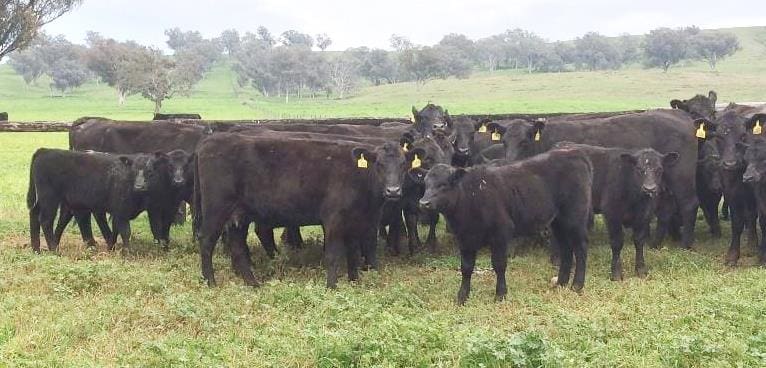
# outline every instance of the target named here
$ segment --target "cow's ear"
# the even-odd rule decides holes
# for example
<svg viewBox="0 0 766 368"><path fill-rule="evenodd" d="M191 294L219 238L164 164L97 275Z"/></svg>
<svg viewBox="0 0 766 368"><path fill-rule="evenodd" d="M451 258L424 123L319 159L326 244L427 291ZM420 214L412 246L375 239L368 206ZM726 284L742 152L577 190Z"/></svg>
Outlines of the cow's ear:
<svg viewBox="0 0 766 368"><path fill-rule="evenodd" d="M413 104L411 114L412 112L411 122L414 123L418 120L418 111L417 109Z"/></svg>
<svg viewBox="0 0 766 368"><path fill-rule="evenodd" d="M467 172L464 168L455 168L449 178L449 183L452 185L457 185Z"/></svg>
<svg viewBox="0 0 766 368"><path fill-rule="evenodd" d="M546 123L546 119L544 118L538 118L534 123L534 128L536 132L541 132L545 129Z"/></svg>
<svg viewBox="0 0 766 368"><path fill-rule="evenodd" d="M377 155L373 152L372 152L365 148L360 147L356 147L352 149L352 157L355 163L358 168L368 168L368 165L375 162Z"/></svg>
<svg viewBox="0 0 766 368"><path fill-rule="evenodd" d="M752 132L756 134L763 134L759 133L753 131L757 123L761 128L762 133L763 128L766 123L766 113L758 113L760 114L755 114L750 118L745 121L745 128L748 132Z"/></svg>
<svg viewBox="0 0 766 368"><path fill-rule="evenodd" d="M483 126L491 122L491 119L485 118L483 118L473 122L475 132L476 131L477 131Z"/></svg>
<svg viewBox="0 0 766 368"><path fill-rule="evenodd" d="M422 184L424 183L425 176L426 176L428 171L424 169L421 167L417 168L413 168L409 170L408 169L408 174L411 180L413 180L415 183Z"/></svg>
<svg viewBox="0 0 766 368"><path fill-rule="evenodd" d="M678 160L680 156L678 152L669 152L663 156L662 162L664 167L669 167L675 165Z"/></svg>
<svg viewBox="0 0 766 368"><path fill-rule="evenodd" d="M408 143L410 145L414 143L415 139L415 137L412 132L407 132L403 133L400 139L400 144Z"/></svg>
<svg viewBox="0 0 766 368"><path fill-rule="evenodd" d="M620 156L621 160L625 163L631 165L633 165L637 164L637 159L633 154L629 153L621 153Z"/></svg>
<svg viewBox="0 0 766 368"><path fill-rule="evenodd" d="M715 91L711 90L710 89L708 97L711 101L713 105L714 109L717 101L717 94Z"/></svg>
<svg viewBox="0 0 766 368"><path fill-rule="evenodd" d="M445 109L444 117L447 125L450 129L453 128L453 121L447 110Z"/></svg>
<svg viewBox="0 0 766 368"><path fill-rule="evenodd" d="M134 161L130 158L126 156L119 156L119 160L126 166L131 166L133 162Z"/></svg>
<svg viewBox="0 0 766 368"><path fill-rule="evenodd" d="M491 122L487 124L487 128L488 132L497 132L501 134L502 135L506 133L506 127L503 126L495 122Z"/></svg>
<svg viewBox="0 0 766 368"><path fill-rule="evenodd" d="M422 148L418 147L411 150L406 153L405 157L407 161L411 163L415 158L416 154L418 158L418 159L422 160L424 159L426 155L426 151Z"/></svg>
<svg viewBox="0 0 766 368"><path fill-rule="evenodd" d="M670 101L670 104L671 108L676 109L680 109L686 111L688 111L688 107L686 106L685 102L682 101L677 99L674 99Z"/></svg>

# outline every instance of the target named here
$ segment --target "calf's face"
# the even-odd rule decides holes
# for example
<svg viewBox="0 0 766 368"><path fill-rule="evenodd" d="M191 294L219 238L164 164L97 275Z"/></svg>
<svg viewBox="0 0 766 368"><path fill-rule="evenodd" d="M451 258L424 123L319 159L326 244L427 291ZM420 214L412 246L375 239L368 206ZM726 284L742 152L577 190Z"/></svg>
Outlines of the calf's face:
<svg viewBox="0 0 766 368"><path fill-rule="evenodd" d="M382 185L384 197L388 200L397 200L401 198L402 194L402 185L406 171L411 167L414 154L412 151L404 152L402 148L397 144L393 142L388 142L372 151L361 147L354 148L352 151L352 156L359 170L372 170ZM361 161L366 162L366 167L361 167Z"/></svg>
<svg viewBox="0 0 766 368"><path fill-rule="evenodd" d="M664 167L672 166L677 160L679 156L677 152L671 152L667 154L663 155L651 149L646 149L633 153L625 153L621 154L621 159L632 168L633 182L639 184L641 192L650 197L657 197L661 186Z"/></svg>
<svg viewBox="0 0 766 368"><path fill-rule="evenodd" d="M536 152L536 147L540 142L545 125L545 123L540 121L533 123L521 120L517 120L512 122L504 127L496 123L488 123L488 129L491 134L500 134L506 153L506 160L511 161L515 161L533 156Z"/></svg>
<svg viewBox="0 0 766 368"><path fill-rule="evenodd" d="M430 210L443 211L451 206L451 202L458 184L460 180L466 172L463 168L454 168L445 164L438 164L428 171L423 180L426 188L423 197L419 200L419 205L425 209Z"/></svg>
<svg viewBox="0 0 766 368"><path fill-rule="evenodd" d="M134 176L133 185L133 189L137 192L146 192L162 184L162 182L168 180L169 164L169 160L167 155L161 152L157 152L153 154L139 154L132 162L131 171Z"/></svg>
<svg viewBox="0 0 766 368"><path fill-rule="evenodd" d="M191 156L186 151L180 150L175 150L167 153L168 161L168 165L170 172L171 182L174 187L183 187L190 181L191 165Z"/></svg>
<svg viewBox="0 0 766 368"><path fill-rule="evenodd" d="M475 132L483 125L468 118L458 118L454 123L453 133L454 147L455 154L462 157L468 157L472 154L471 149L474 143Z"/></svg>
<svg viewBox="0 0 766 368"><path fill-rule="evenodd" d="M741 170L744 166L744 147L743 143L747 140L747 132L744 119L731 112L727 112L717 120L715 124L718 149L721 155L722 164L722 168L729 171L734 170Z"/></svg>

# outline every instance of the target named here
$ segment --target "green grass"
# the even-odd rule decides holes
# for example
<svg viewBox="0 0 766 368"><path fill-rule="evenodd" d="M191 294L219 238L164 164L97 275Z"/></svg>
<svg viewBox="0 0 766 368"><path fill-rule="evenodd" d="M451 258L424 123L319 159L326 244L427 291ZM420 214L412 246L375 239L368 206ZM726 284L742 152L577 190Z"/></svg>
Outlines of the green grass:
<svg viewBox="0 0 766 368"><path fill-rule="evenodd" d="M362 87L349 97L342 100L321 98L297 100L293 97L288 105L280 98L265 98L249 87L240 89L236 82L236 76L225 61L212 70L188 97L176 97L166 102L162 110L168 112L196 112L209 119L291 118L376 116L381 117L408 117L411 105L421 106L430 101L444 105L453 113L557 112L614 111L667 106L670 99L684 98L713 89L719 92L720 101L764 101L766 97L763 87L763 76L766 72L766 27L728 29L739 36L743 49L732 57L720 62L717 71L710 71L704 62L693 62L676 67L666 74L658 69L643 69L636 65L617 71L537 74L529 75L521 71L505 70L493 73L477 72L467 80L452 79L431 81L421 88L412 83ZM89 83L64 97L50 98L47 81L41 79L36 87L27 87L8 65L0 65L0 111L9 111L12 120L22 121L39 120L72 120L82 116L103 116L118 119L146 120L152 116L153 105L139 96L131 96L125 106L119 107L114 90L102 84Z"/></svg>
<svg viewBox="0 0 766 368"><path fill-rule="evenodd" d="M134 250L126 256L104 251L103 242L96 252L84 248L73 225L65 235L60 255L35 255L30 251L25 203L30 157L37 147L67 147L65 133L0 133L0 366L139 366L344 367L509 366L538 367L753 367L766 365L766 309L764 269L753 266L755 250L745 244L740 268L722 266L728 237L710 240L702 220L697 229L696 252L686 252L669 243L661 250L646 250L650 276L643 280L634 276L632 248L628 242L623 253L626 278L623 282L608 281L610 252L600 223L592 236L585 292L581 295L548 286L555 271L540 248L522 252L509 263L509 301L493 303L494 279L487 254L480 256L471 298L463 308L453 304L459 284L459 261L450 236L440 229L441 247L437 255L420 254L407 260L382 255L382 271L364 273L358 283L341 282L337 291L325 290L318 229L304 233L313 245L302 251L285 251L275 260L268 260L252 238L256 274L265 284L256 290L244 286L222 253L213 258L220 286L210 290L200 281L199 260L187 226L173 228L171 250L166 254L153 245L145 216L134 221ZM301 116L407 116L410 104L421 105L429 100L446 105L453 113L618 110L665 105L669 99L717 89L721 100L764 100L763 77L766 67L766 28L737 29L745 49L710 73L700 62L678 68L668 74L636 68L614 72L531 75L509 71L478 74L467 80L432 81L419 90L412 84L363 88L348 100L306 100L286 105L276 99L263 99L250 90L231 87L232 75L221 65L189 97L169 100L166 111L195 111L210 119ZM0 67L0 110L9 110L14 120L73 119L86 114L145 120L151 113L151 105L135 97L119 109L111 89L90 84L65 98L50 98L45 87L26 89L5 64Z"/></svg>

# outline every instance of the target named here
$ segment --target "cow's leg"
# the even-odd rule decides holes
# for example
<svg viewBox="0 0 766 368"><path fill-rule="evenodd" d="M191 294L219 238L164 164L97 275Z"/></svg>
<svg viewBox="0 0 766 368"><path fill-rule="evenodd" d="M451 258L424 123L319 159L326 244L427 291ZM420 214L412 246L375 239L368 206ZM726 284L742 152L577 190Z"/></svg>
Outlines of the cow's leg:
<svg viewBox="0 0 766 368"><path fill-rule="evenodd" d="M572 267L573 253L572 243L568 237L562 226L558 221L554 221L551 227L553 234L558 240L560 254L559 271L555 282L560 286L566 286L569 282Z"/></svg>
<svg viewBox="0 0 766 368"><path fill-rule="evenodd" d="M161 223L161 239L163 250L168 251L170 242L169 238L170 236L170 230L175 220L176 214L175 210L171 211L167 211L163 212L163 217ZM185 204L184 207L185 210Z"/></svg>
<svg viewBox="0 0 766 368"><path fill-rule="evenodd" d="M408 248L412 254L413 253L420 250L422 246L419 238L418 229L418 214L417 209L408 208L406 207L403 212L404 216L406 229L407 233L408 243Z"/></svg>
<svg viewBox="0 0 766 368"><path fill-rule="evenodd" d="M163 240L162 236L163 228L163 215L162 211L155 208L153 208L147 211L150 224L150 229L156 244L161 245Z"/></svg>
<svg viewBox="0 0 766 368"><path fill-rule="evenodd" d="M40 224L49 250L56 250L58 246L54 232L53 226L58 208L58 203L50 205L40 205Z"/></svg>
<svg viewBox="0 0 766 368"><path fill-rule="evenodd" d="M249 222L244 222L236 226L229 226L228 231L229 235L227 239L230 249L230 254L232 266L239 276L242 277L246 285L251 286L257 286L259 285L252 271L252 261L250 252L246 241L249 227Z"/></svg>
<svg viewBox="0 0 766 368"><path fill-rule="evenodd" d="M436 229L439 219L439 214L435 212L429 212L428 217L429 232L426 241L426 245L431 253L435 253L437 248L437 244Z"/></svg>
<svg viewBox="0 0 766 368"><path fill-rule="evenodd" d="M102 212L97 212L93 214L100 231L106 243L109 250L113 250L116 241L114 241L116 228L114 232L110 228L107 221L106 214Z"/></svg>
<svg viewBox="0 0 766 368"><path fill-rule="evenodd" d="M724 221L729 221L730 219L730 209L728 204L725 198L724 199L721 205L721 219Z"/></svg>
<svg viewBox="0 0 766 368"><path fill-rule="evenodd" d="M506 277L506 273L508 254L508 241L502 237L496 237L491 245L491 260L493 268L496 274L496 295L495 300L499 302L505 299L507 292Z"/></svg>
<svg viewBox="0 0 766 368"><path fill-rule="evenodd" d="M392 215L390 218L391 221L388 225L388 230L387 234L386 239L387 248L393 251L393 255L399 256L401 253L401 230L404 225L402 220L401 211L398 211L397 215Z"/></svg>
<svg viewBox="0 0 766 368"><path fill-rule="evenodd" d="M56 227L54 231L54 236L58 245L62 237L64 231L70 222L73 217L73 213L69 209L62 205L59 211L59 215ZM89 245L92 245L88 243L87 234L83 232L82 225L80 225L80 231L83 242ZM92 235L90 240L92 241Z"/></svg>
<svg viewBox="0 0 766 368"><path fill-rule="evenodd" d="M372 226L359 235L361 242L357 241L363 260L364 269L370 269L377 270L379 267L377 256L377 246L376 227Z"/></svg>
<svg viewBox="0 0 766 368"><path fill-rule="evenodd" d="M326 284L326 288L334 289L337 287L337 283L340 259L344 250L343 238L336 227L338 226L325 226L325 237L324 241L325 245L325 260L327 269Z"/></svg>
<svg viewBox="0 0 766 368"><path fill-rule="evenodd" d="M300 231L300 227L296 226L288 226L283 229L281 237L282 242L287 245L293 248L299 249L303 248L304 244Z"/></svg>
<svg viewBox="0 0 766 368"><path fill-rule="evenodd" d="M694 241L694 230L696 225L696 221L699 202L695 194L684 198L675 197L680 201L676 203L680 211L682 224L681 245L683 249L691 249Z"/></svg>
<svg viewBox="0 0 766 368"><path fill-rule="evenodd" d="M274 229L270 226L260 225L256 223L255 227L255 231L258 238L263 248L267 254L270 259L274 259L276 255L277 251L274 238Z"/></svg>
<svg viewBox="0 0 766 368"><path fill-rule="evenodd" d="M91 212L81 212L79 213L74 213L74 218L77 223L81 233L81 237L83 241L87 246L92 247L96 247L97 244L94 238L93 234L91 216Z"/></svg>
<svg viewBox="0 0 766 368"><path fill-rule="evenodd" d="M39 205L35 204L29 211L30 235L30 245L34 253L40 253L40 228L41 230Z"/></svg>
<svg viewBox="0 0 766 368"><path fill-rule="evenodd" d="M174 212L172 216L171 217L171 224L174 223L178 225L184 225L186 221L186 202L183 201L182 200L177 209L172 212Z"/></svg>
<svg viewBox="0 0 766 368"><path fill-rule="evenodd" d="M583 289L585 281L587 262L587 226L583 226L582 228L573 228L571 232L572 236L568 239L572 243L571 247L575 258L575 266L574 279L572 285L572 289L577 292L579 292Z"/></svg>
<svg viewBox="0 0 766 368"><path fill-rule="evenodd" d="M347 264L347 272L349 281L355 281L359 279L359 273L358 268L360 252L360 242L357 240L358 236L354 236L346 235L344 239L345 252Z"/></svg>
<svg viewBox="0 0 766 368"><path fill-rule="evenodd" d="M122 252L127 253L130 248L130 244L131 232L130 223L128 219L124 219L113 215L113 228L115 229L115 233L119 235L122 240L123 246Z"/></svg>
<svg viewBox="0 0 766 368"><path fill-rule="evenodd" d="M748 204L747 209L745 213L745 228L748 234L748 246L754 249L758 249L758 245L757 226L757 210L752 204Z"/></svg>
<svg viewBox="0 0 766 368"><path fill-rule="evenodd" d="M561 250L560 240L556 236L551 230L551 235L549 241L549 261L552 265L557 266L560 264Z"/></svg>
<svg viewBox="0 0 766 368"><path fill-rule="evenodd" d="M472 248L466 249L461 244L461 271L462 279L460 288L457 297L457 305L464 305L470 294L471 282L472 275L475 265L477 250ZM474 243L469 246L476 246Z"/></svg>
<svg viewBox="0 0 766 368"><path fill-rule="evenodd" d="M622 216L617 215L607 217L606 221L612 253L611 266L611 275L610 277L612 281L619 281L623 280L623 274L621 258L621 253L624 243L624 236L623 227L621 222Z"/></svg>
<svg viewBox="0 0 766 368"><path fill-rule="evenodd" d="M705 219L709 227L711 234L714 238L720 238L722 234L721 233L720 222L718 214L718 205L720 201L720 197L715 198L706 198L701 202L701 206L703 213Z"/></svg>
<svg viewBox="0 0 766 368"><path fill-rule="evenodd" d="M660 200L660 205L656 212L657 224L655 233L650 245L654 249L660 249L668 232L668 230L671 225L671 219L674 213L674 206L669 206L667 201L674 201L675 199L668 197L662 197L662 193L659 202Z"/></svg>
<svg viewBox="0 0 766 368"><path fill-rule="evenodd" d="M647 277L647 269L644 256L644 246L649 235L649 218L642 220L633 228L633 240L635 248L635 272L638 277Z"/></svg>
<svg viewBox="0 0 766 368"><path fill-rule="evenodd" d="M736 266L737 263L740 256L740 239L744 228L745 220L743 217L743 212L741 208L737 208L737 206L733 206L730 211L731 225L731 235L730 246L727 252L725 263L729 266Z"/></svg>

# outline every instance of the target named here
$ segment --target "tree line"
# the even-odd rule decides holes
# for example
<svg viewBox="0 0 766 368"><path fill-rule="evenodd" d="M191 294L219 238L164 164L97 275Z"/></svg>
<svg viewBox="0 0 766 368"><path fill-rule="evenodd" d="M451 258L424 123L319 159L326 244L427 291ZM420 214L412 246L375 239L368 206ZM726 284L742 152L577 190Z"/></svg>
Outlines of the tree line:
<svg viewBox="0 0 766 368"><path fill-rule="evenodd" d="M221 57L227 56L240 86L251 86L267 97L281 97L287 103L292 98L314 98L318 96L344 98L363 82L377 85L411 81L421 85L433 79L466 78L475 70L495 71L502 69L515 69L531 73L609 70L640 63L647 67L658 67L667 72L673 66L688 60L705 60L714 70L717 63L741 49L737 37L728 32L702 31L696 27L655 29L643 36L606 37L593 31L568 42L549 42L532 32L516 28L474 41L462 34L447 34L435 45L417 45L401 34L390 37L391 50L363 47L351 48L341 52L326 51L333 43L327 34L310 35L291 29L275 36L266 27L259 27L255 33L240 34L237 30L227 30L214 38L206 38L196 31L185 31L175 28L165 31L167 47L172 54L131 41L118 41L93 32L88 32L85 45L71 43L62 36L52 37L42 33L26 43L21 51L11 54L9 63L27 84L34 84L44 75L49 76L51 93L58 92L62 95L92 79L114 88L119 104L124 104L128 96L140 95L154 103L156 112L160 110L164 101L178 95L188 94Z"/></svg>

